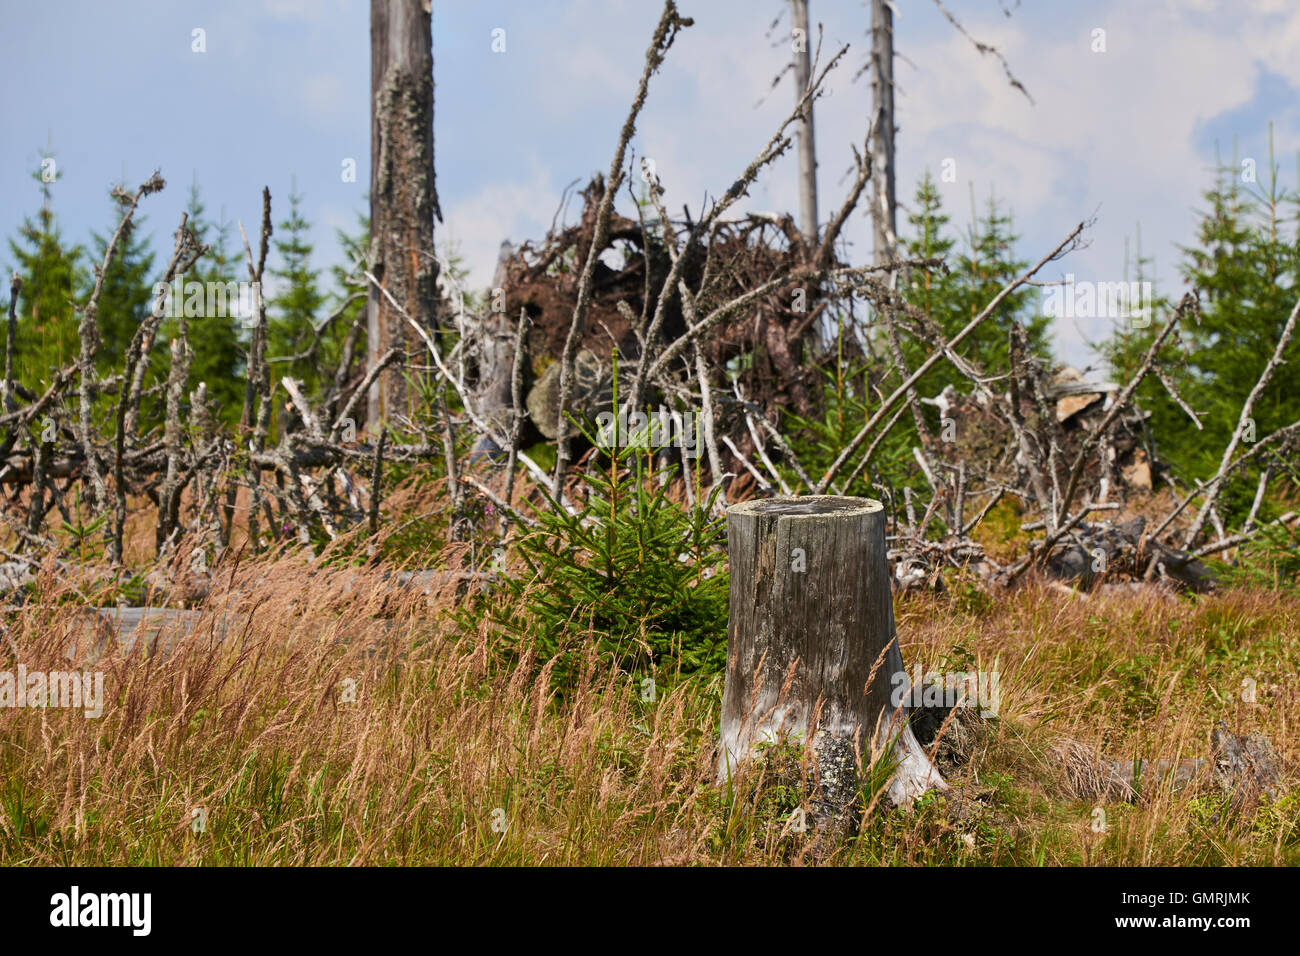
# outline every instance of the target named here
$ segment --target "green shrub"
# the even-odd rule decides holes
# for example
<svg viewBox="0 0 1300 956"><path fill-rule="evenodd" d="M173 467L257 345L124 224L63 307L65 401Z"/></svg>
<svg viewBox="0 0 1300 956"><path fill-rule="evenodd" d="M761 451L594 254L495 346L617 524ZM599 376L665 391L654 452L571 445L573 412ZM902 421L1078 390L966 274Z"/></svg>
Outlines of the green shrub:
<svg viewBox="0 0 1300 956"><path fill-rule="evenodd" d="M725 520L714 516L715 492L700 499L697 507L684 507L667 496L676 467L656 471L653 454L641 448L610 448L602 466L582 472L572 515L547 496L547 507L536 509L538 524L516 543L525 569L505 576L504 584L510 598L492 616L514 641L526 639L542 660L560 659L553 665L557 679L571 673L585 640L596 640L601 657L626 671L717 672L725 665L729 577L725 567Z"/></svg>
<svg viewBox="0 0 1300 956"><path fill-rule="evenodd" d="M606 474L583 475L589 494L575 515L559 508L538 509L539 526L520 539L517 548L528 570L504 579L514 607L524 609L501 623L520 637L527 635L542 658L559 657L556 674L568 673L584 638L597 640L601 656L624 670L659 669L670 663L680 672L720 670L725 661L729 584L721 546L721 521L710 517L711 507L682 510L654 480L641 457L624 451L615 456Z"/></svg>
<svg viewBox="0 0 1300 956"><path fill-rule="evenodd" d="M1284 524L1262 527L1256 537L1243 547L1241 555L1235 567L1223 565L1218 568L1220 576L1230 584L1246 587L1258 587L1300 593L1300 532Z"/></svg>

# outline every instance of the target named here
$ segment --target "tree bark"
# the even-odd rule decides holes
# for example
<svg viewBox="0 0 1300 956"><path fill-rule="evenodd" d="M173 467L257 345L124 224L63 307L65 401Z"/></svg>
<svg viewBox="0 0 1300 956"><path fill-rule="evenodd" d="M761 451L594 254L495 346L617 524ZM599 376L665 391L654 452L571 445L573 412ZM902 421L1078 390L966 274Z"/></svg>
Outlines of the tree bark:
<svg viewBox="0 0 1300 956"><path fill-rule="evenodd" d="M871 206L874 230L874 253L876 265L894 258L897 242L896 218L894 101L892 12L888 0L871 0L872 49L871 61L874 113L872 128L872 175L874 180Z"/></svg>
<svg viewBox="0 0 1300 956"><path fill-rule="evenodd" d="M816 248L818 239L818 213L813 108L811 99L798 122L798 141L800 200L800 228L811 250ZM795 99L796 105L807 91L810 83L811 71L810 39L808 13L808 0L791 0L793 28L802 32L802 44L795 44L794 55Z"/></svg>
<svg viewBox="0 0 1300 956"><path fill-rule="evenodd" d="M371 96L370 271L418 325L432 333L436 323L436 285L438 267L434 254L434 218L441 220L434 174L433 106L434 98L431 16L429 0L371 0ZM401 348L409 360L418 354L419 341L399 311L371 284L367 315L369 371L391 347ZM408 363L394 363L377 375L368 395L368 419L372 427L410 409L405 376Z"/></svg>
<svg viewBox="0 0 1300 956"><path fill-rule="evenodd" d="M910 801L930 788L947 788L906 723L906 675L895 632L885 536L885 512L879 502L861 497L812 496L749 501L728 508L728 545L731 577L728 663L722 707L718 774L723 780L763 742L796 739L811 743L820 781L813 815L819 826L848 817L858 791L857 770L865 758L876 758L892 748L890 759L896 766L886 794L895 805Z"/></svg>
<svg viewBox="0 0 1300 956"><path fill-rule="evenodd" d="M508 241L504 241L499 252L498 261L489 293L490 303L485 317L478 329L478 378L474 399L480 418L494 424L503 435L512 432L514 403L513 392L518 348L516 323L511 322L509 307L497 309L495 299L499 290L504 300L508 281L508 262L514 251ZM480 435L471 454L472 460L505 452L489 436Z"/></svg>

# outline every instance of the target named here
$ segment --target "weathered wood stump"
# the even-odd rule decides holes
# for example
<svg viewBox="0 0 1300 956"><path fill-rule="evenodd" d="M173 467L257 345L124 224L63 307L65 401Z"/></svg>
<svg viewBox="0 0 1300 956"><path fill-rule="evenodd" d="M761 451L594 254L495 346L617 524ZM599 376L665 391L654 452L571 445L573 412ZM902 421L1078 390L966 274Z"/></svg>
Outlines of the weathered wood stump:
<svg viewBox="0 0 1300 956"><path fill-rule="evenodd" d="M785 740L810 745L820 781L813 817L842 818L857 796L859 765L888 751L896 767L886 793L895 805L912 800L930 788L947 788L906 723L906 703L895 689L907 686L903 660L896 639L885 538L885 512L879 502L865 498L810 496L745 502L728 508L728 546L731 574L728 660L721 716L721 741L718 772L722 780L751 755L756 744Z"/></svg>

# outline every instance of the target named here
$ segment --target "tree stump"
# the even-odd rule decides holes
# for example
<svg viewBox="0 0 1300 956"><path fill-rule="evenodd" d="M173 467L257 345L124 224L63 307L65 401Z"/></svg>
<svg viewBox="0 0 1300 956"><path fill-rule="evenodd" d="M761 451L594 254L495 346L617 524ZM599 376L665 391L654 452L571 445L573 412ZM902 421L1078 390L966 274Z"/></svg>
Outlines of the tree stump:
<svg viewBox="0 0 1300 956"><path fill-rule="evenodd" d="M879 502L861 497L809 496L751 501L732 506L727 511L730 566L730 617L718 773L723 780L751 756L757 744L787 740L810 744L819 782L812 815L829 822L846 816L858 792L858 769L864 757L877 758L892 747L891 762L896 764L886 795L895 805L910 801L932 788L947 788L906 723L906 673L896 639L885 537L885 511Z"/></svg>

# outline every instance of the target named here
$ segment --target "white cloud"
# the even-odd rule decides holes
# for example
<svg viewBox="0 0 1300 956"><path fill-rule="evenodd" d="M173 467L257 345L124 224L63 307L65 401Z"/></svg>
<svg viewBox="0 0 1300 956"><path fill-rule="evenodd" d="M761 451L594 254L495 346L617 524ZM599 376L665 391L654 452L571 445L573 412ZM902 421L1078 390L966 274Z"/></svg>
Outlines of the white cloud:
<svg viewBox="0 0 1300 956"><path fill-rule="evenodd" d="M526 179L488 184L467 198L452 202L444 212L444 224L438 237L440 249L444 240L449 241L462 258L470 273L468 281L471 288L486 288L494 273L501 242L508 238L517 244L524 239L540 239L549 227L560 196L560 190L554 187L549 173L534 154L530 159L529 175Z"/></svg>
<svg viewBox="0 0 1300 956"><path fill-rule="evenodd" d="M1033 244L1022 244L1022 255L1034 261L1078 220L1098 210L1091 246L1055 269L1103 279L1121 278L1124 241L1141 221L1146 252L1158 251L1163 289L1173 293L1173 242L1191 240L1189 208L1198 202L1213 157L1201 154L1201 133L1207 121L1252 103L1262 67L1288 77L1300 70L1300 10L1292 10L1284 26L1243 15L1241 4L1203 2L1196 8L1206 16L1188 16L1187 4L1158 6L1115 3L1085 19L1107 30L1107 53L1091 51L1091 28L1063 23L1063 32L1044 34L1022 18L967 25L973 34L1001 49L1038 104L1032 108L1008 83L998 63L978 57L963 37L942 35L902 51L923 68L909 72L907 96L900 106L900 171L935 165L935 155L955 155L961 180L992 185L1016 213L1018 226ZM1058 349L1076 365L1086 360L1083 337L1100 338L1108 332L1106 320L1079 320L1079 328L1057 323ZM1281 5L1257 2L1255 13L1277 12ZM966 210L945 199L961 221Z"/></svg>

